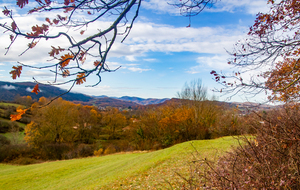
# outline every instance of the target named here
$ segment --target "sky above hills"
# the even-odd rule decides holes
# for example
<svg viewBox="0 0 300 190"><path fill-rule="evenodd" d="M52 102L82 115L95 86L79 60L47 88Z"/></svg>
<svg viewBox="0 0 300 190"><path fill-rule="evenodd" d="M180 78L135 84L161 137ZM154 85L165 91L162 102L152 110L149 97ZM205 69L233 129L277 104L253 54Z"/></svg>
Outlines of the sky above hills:
<svg viewBox="0 0 300 190"><path fill-rule="evenodd" d="M222 0L191 19L191 27L187 27L189 23L189 18L178 15L178 10L168 4L169 0L148 0L143 2L139 15L129 36L123 43L116 42L109 55L107 62L111 69L121 66L115 73L102 73L102 82L96 87L75 86L72 92L79 92L90 95L104 95L117 97L124 96L135 96L145 98L169 98L176 97L176 93L181 90L185 83L200 78L209 91L209 94L217 96L220 101L226 100L226 95L221 96L217 93L212 93L212 89L221 87L211 78L210 70L220 71L231 74L232 70L227 63L229 56L226 50L231 51L235 42L245 38L250 26L254 23L255 15L259 12L264 12L268 10L267 0ZM22 39L13 45L7 55L4 55L9 44L9 36L0 29L0 80L12 82L9 73L13 65L17 65L17 61L32 65L43 64L47 61L44 57L49 50L49 44L41 45L38 49L34 49L22 56L18 56L29 42L22 41ZM0 7L6 6L14 11L19 22L26 26L32 26L44 19L46 15L35 16L30 19L21 16L26 13L15 8L15 0L0 1ZM42 70L24 69L22 76L13 82L33 81L32 76L43 82L52 81L53 76L50 72ZM247 97L243 94L232 97L231 101L259 101L263 96L259 95L254 98ZM97 78L90 77L87 82L92 84ZM98 21L98 25L105 24L107 21ZM0 19L5 19L4 15L0 13ZM60 86L67 89L67 86Z"/></svg>

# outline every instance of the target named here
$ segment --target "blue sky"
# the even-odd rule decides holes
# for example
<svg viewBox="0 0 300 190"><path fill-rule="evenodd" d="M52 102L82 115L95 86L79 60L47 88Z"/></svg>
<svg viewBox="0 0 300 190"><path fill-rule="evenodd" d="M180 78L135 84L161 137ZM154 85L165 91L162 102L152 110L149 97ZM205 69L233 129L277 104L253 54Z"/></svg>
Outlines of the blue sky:
<svg viewBox="0 0 300 190"><path fill-rule="evenodd" d="M212 89L221 87L211 78L213 77L209 74L211 70L221 71L225 73L229 73L233 71L227 64L227 60L229 56L226 52L231 50L235 42L246 37L249 27L254 23L255 15L259 12L264 12L268 10L266 0L223 0L218 2L211 8L204 11L197 16L191 18L191 27L186 27L189 23L189 19L178 15L178 11L164 1L160 0L148 0L143 2L141 10L132 30L130 34L123 44L117 42L110 53L107 62L111 69L121 66L119 70L113 73L102 73L102 82L97 86L92 88L82 85L74 87L73 92L79 92L91 95L103 95L119 97L122 96L135 96L145 98L169 98L176 97L176 93L181 90L185 83L197 79L202 79L203 85L207 87L211 95L213 95ZM17 64L18 60L30 65L43 64L48 60L43 57L49 49L45 50L43 45L38 49L27 53L21 57L17 56L24 48L22 39L17 43L14 44L8 54L4 57L5 49L9 43L9 38L7 34L3 34L3 29L0 29L0 80L5 81L13 81L9 74L12 66ZM25 81L33 81L31 77L35 76L39 81L46 82L52 80L53 75L46 71L24 69L21 77L14 81L18 82ZM24 20L23 13L15 9L17 19L25 26L32 26L46 16L41 14L41 18L36 17ZM7 0L0 3L1 8L5 5L11 9L15 6L15 0ZM247 97L243 94L232 97L231 101L248 101ZM226 95L214 93L220 101L226 100ZM91 84L98 80L94 77L90 77L87 82ZM258 96L249 100L258 101L263 96ZM1 23L5 20L5 16L0 15ZM61 86L65 89L69 86Z"/></svg>

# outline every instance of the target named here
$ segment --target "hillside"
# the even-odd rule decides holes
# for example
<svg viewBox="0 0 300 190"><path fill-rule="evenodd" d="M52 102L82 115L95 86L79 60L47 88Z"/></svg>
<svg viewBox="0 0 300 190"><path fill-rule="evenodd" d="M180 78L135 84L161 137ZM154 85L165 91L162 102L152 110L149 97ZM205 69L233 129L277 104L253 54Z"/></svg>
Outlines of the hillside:
<svg viewBox="0 0 300 190"><path fill-rule="evenodd" d="M29 189L33 190L44 189L150 189L159 188L160 186L167 187L168 185L164 180L168 181L173 185L177 185L173 182L180 179L174 172L176 171L182 174L188 174L189 166L190 161L195 160L191 153L195 153L193 146L200 152L202 157L212 158L221 153L229 149L233 145L238 145L237 140L232 137L225 137L213 140L192 141L179 144L166 149L151 152L129 153L117 154L99 157L50 162L39 164L23 166L15 166L0 164L0 189Z"/></svg>
<svg viewBox="0 0 300 190"><path fill-rule="evenodd" d="M164 102L170 99L166 98L162 99L160 99L151 98L145 99L137 97L121 96L123 97L117 98L117 99L125 101L133 102L141 105L159 104Z"/></svg>
<svg viewBox="0 0 300 190"><path fill-rule="evenodd" d="M66 92L66 90L53 86L40 84L38 88L42 91L40 93L36 95L36 94L31 92L33 88L36 84L31 82L19 82L13 83L0 81L0 100L5 101L13 101L17 95L22 96L30 96L34 99L38 99L43 96L47 98L55 97L62 94ZM69 92L63 96L63 100L64 99L68 101L72 101L76 100L78 101L87 102L93 99L91 96L83 95L85 94L75 93Z"/></svg>
<svg viewBox="0 0 300 190"><path fill-rule="evenodd" d="M89 96L84 94L78 93L69 92L61 97L65 100L83 104L88 105L94 105L98 107L105 107L109 106L113 107L126 108L130 107L133 108L142 105L157 104L163 102L168 99L144 99L136 97L121 97L121 98L102 96ZM15 83L7 82L0 81L0 101L13 101L19 96L30 96L37 101L41 97L52 98L60 95L66 92L66 90L59 88L55 86L39 84L39 89L42 91L37 95L31 92L33 88L36 84L31 82L19 82Z"/></svg>

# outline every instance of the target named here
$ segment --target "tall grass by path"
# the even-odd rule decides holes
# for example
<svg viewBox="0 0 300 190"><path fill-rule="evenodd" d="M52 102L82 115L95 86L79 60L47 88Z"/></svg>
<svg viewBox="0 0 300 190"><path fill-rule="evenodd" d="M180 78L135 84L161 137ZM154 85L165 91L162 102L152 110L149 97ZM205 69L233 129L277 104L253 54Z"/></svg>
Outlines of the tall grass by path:
<svg viewBox="0 0 300 190"><path fill-rule="evenodd" d="M173 174L176 171L184 173L188 171L189 166L188 164L193 158L192 153L195 152L194 147L198 150L202 157L210 157L224 153L224 151L229 150L232 145L237 145L237 140L232 137L226 137L213 140L192 141L179 144L169 148L152 152L130 153L117 154L99 157L95 157L80 159L57 161L25 166L15 166L0 164L0 189L55 189L154 189L160 185L170 185L163 182L179 177Z"/></svg>

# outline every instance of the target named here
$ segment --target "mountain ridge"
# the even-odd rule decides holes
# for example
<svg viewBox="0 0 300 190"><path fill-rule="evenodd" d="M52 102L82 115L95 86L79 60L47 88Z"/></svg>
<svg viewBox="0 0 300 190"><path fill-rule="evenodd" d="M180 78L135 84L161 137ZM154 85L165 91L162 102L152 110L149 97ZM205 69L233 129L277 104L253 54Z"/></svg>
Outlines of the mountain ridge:
<svg viewBox="0 0 300 190"><path fill-rule="evenodd" d="M147 99L136 97L123 96L119 98L117 97L109 97L104 95L98 96L90 96L82 93L68 92L62 96L63 100L72 101L76 103L80 103L90 105L95 105L99 107L104 107L108 106L115 107L123 107L121 108L130 107L136 107L142 105L158 104L164 102L169 98L161 99L149 98ZM41 92L37 94L31 92L34 87L37 83L29 82L10 82L0 81L0 100L5 101L14 101L16 96L30 96L36 100L43 96L47 98L53 98L58 96L68 91L58 87L49 85L39 84L39 88Z"/></svg>

